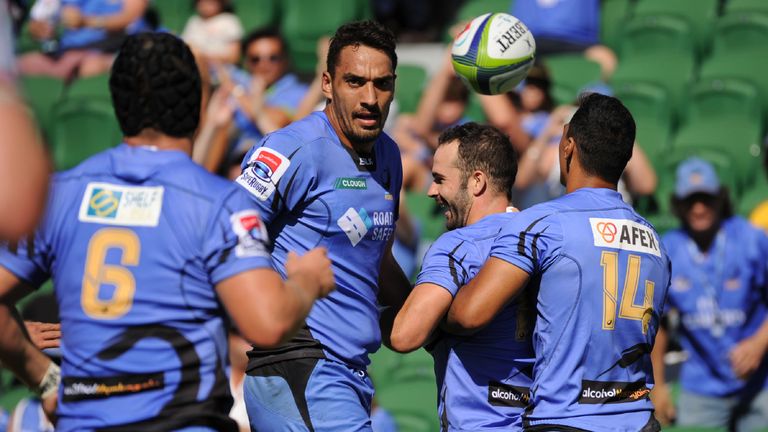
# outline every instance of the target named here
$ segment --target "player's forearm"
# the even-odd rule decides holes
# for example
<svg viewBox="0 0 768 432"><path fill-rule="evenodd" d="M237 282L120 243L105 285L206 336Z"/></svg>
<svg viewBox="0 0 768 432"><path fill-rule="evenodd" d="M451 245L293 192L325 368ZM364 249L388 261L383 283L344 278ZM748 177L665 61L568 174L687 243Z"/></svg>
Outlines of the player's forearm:
<svg viewBox="0 0 768 432"><path fill-rule="evenodd" d="M4 366L10 370L23 382L32 388L36 388L41 382L47 371L51 361L30 342L26 337L19 322L15 317L15 308L4 303L0 303L0 360Z"/></svg>
<svg viewBox="0 0 768 432"><path fill-rule="evenodd" d="M656 386L666 386L664 356L666 353L668 345L668 335L666 330L662 326L659 330L656 336L655 342L651 354L651 358L653 370L654 381Z"/></svg>

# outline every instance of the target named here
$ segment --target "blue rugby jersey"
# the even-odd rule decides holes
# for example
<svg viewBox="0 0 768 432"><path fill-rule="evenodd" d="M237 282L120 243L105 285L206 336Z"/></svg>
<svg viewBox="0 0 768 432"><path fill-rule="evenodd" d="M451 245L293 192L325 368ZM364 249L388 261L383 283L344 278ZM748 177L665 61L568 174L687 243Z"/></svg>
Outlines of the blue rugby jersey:
<svg viewBox="0 0 768 432"><path fill-rule="evenodd" d="M534 356L531 338L535 316L535 305L529 289L524 294L504 308L487 327L470 337L463 337L446 334L433 350L439 398L438 409L442 431L521 430L523 409L528 405ZM508 220L502 213L485 217L471 225L450 231L440 236L426 254L416 284L431 283L445 288L453 296L475 276L489 256L494 239Z"/></svg>
<svg viewBox="0 0 768 432"><path fill-rule="evenodd" d="M256 268L272 268L264 228L250 197L234 184L210 174L180 151L158 151L122 145L94 156L73 169L54 176L48 207L42 224L32 240L6 245L0 251L0 264L27 283L37 287L52 275L60 311L62 331L62 385L59 391L57 430L171 430L186 425L207 425L225 430L237 428L227 415L232 403L228 384L227 327L213 285L240 272Z"/></svg>
<svg viewBox="0 0 768 432"><path fill-rule="evenodd" d="M650 355L669 284L669 260L655 230L629 206L623 202L619 193L608 189L580 189L572 193L509 217L491 251L491 256L507 261L532 275L527 289L538 290L537 319L533 339L536 358L531 396L532 407L524 414L524 425L562 425L596 431L638 431L649 421L653 407L648 396L653 385Z"/></svg>
<svg viewBox="0 0 768 432"><path fill-rule="evenodd" d="M672 263L672 280L668 300L669 306L680 311L681 344L689 355L688 360L683 364L680 377L681 387L692 393L715 397L729 396L741 391L748 385L764 389L768 384L768 358L764 359L762 367L747 382L734 376L728 354L737 343L754 334L767 317L766 304L768 300L768 238L765 233L740 217L733 217L724 221L708 253L702 254L689 236L681 229L671 231L663 237L663 242L669 252Z"/></svg>
<svg viewBox="0 0 768 432"><path fill-rule="evenodd" d="M285 346L275 350L252 350L249 369L265 362L304 357L327 357L364 370L369 362L368 353L377 351L381 342L377 299L379 267L386 243L394 233L402 178L402 169L398 147L385 133L379 136L370 155L358 154L341 143L324 112L316 112L303 119L268 135L245 156L243 163L243 172L236 181L252 194L263 216L274 245L272 256L277 269L285 278L285 261L289 250L301 253L318 246L326 246L336 279L336 289L326 298L316 302L306 321L308 327Z"/></svg>

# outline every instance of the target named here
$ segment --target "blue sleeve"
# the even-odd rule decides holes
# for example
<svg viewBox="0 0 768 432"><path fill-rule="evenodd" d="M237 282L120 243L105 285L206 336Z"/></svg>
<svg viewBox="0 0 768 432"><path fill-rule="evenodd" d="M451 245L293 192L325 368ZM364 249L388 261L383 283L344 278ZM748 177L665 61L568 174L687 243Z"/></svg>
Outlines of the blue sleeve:
<svg viewBox="0 0 768 432"><path fill-rule="evenodd" d="M431 283L443 287L455 297L459 289L471 280L472 267L474 254L469 250L472 246L465 241L449 232L438 238L428 250L423 260L422 268L416 280L416 285L424 283Z"/></svg>
<svg viewBox="0 0 768 432"><path fill-rule="evenodd" d="M538 274L545 270L559 255L563 238L560 223L547 212L533 212L509 213L509 223L505 224L499 235L491 248L491 256L504 260L516 266L529 274Z"/></svg>
<svg viewBox="0 0 768 432"><path fill-rule="evenodd" d="M50 250L42 232L38 231L31 236L23 240L16 242L3 242L0 246L0 266L4 267L19 279L32 287L37 288L50 278L51 263Z"/></svg>
<svg viewBox="0 0 768 432"><path fill-rule="evenodd" d="M252 195L265 223L269 226L276 217L282 213L291 211L306 200L317 184L317 170L316 163L323 163L315 160L311 150L313 143L308 143L304 145L297 145L296 138L291 134L278 132L269 135L262 140L260 144L249 151L243 163L243 171L236 181Z"/></svg>
<svg viewBox="0 0 768 432"><path fill-rule="evenodd" d="M238 188L217 205L216 215L208 225L203 252L203 259L212 283L216 284L223 280L245 271L260 268L273 268L269 247L268 235L264 224L252 200Z"/></svg>

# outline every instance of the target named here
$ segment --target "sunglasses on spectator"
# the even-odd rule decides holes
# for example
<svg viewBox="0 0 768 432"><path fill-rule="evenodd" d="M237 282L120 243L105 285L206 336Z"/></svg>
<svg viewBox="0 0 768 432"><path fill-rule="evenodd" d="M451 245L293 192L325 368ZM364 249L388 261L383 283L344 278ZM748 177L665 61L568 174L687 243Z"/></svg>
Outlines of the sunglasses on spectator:
<svg viewBox="0 0 768 432"><path fill-rule="evenodd" d="M250 64L254 64L254 65L259 63L263 60L268 61L272 63L277 63L283 60L283 55L274 54L267 56L261 56L255 55L251 56L247 56L247 60Z"/></svg>

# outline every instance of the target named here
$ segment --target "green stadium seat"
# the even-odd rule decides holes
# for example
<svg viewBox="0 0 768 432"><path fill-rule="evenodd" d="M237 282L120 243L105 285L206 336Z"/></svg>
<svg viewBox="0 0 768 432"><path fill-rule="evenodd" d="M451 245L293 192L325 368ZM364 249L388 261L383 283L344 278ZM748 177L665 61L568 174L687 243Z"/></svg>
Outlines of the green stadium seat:
<svg viewBox="0 0 768 432"><path fill-rule="evenodd" d="M424 89L427 83L427 75L426 71L422 66L411 64L398 64L396 74L397 73L395 98L398 100L399 113L415 113L417 109Z"/></svg>
<svg viewBox="0 0 768 432"><path fill-rule="evenodd" d="M672 113L668 93L664 88L658 85L644 82L628 82L614 87L615 94L631 112L636 122L637 128L637 142L646 153L657 171L660 166L658 162L669 148L672 128Z"/></svg>
<svg viewBox="0 0 768 432"><path fill-rule="evenodd" d="M331 36L340 25L353 21L370 18L372 13L367 0L327 0L323 1L309 0L283 0L280 22L281 30L288 43L295 70L305 74L313 73L317 62L316 49L318 39L324 36Z"/></svg>
<svg viewBox="0 0 768 432"><path fill-rule="evenodd" d="M443 42L450 43L453 39L450 33L452 27L458 24L468 22L477 17L489 13L494 13L501 12L508 13L511 11L513 2L506 0L466 0L458 10L455 17L446 29Z"/></svg>
<svg viewBox="0 0 768 432"><path fill-rule="evenodd" d="M768 76L765 72L768 67L768 57L766 49L768 45L768 15L743 13L725 15L717 25L717 29L714 39L712 56L703 63L700 72L701 78L735 78L749 81L756 85L760 92L764 115L764 120L768 120Z"/></svg>
<svg viewBox="0 0 768 432"><path fill-rule="evenodd" d="M602 0L600 6L600 42L616 51L620 49L620 39L621 29L626 19L630 16L632 0Z"/></svg>
<svg viewBox="0 0 768 432"><path fill-rule="evenodd" d="M22 385L23 386L15 386L10 388L3 392L0 396L0 407L1 407L10 412L18 403L22 398L30 397L34 395L29 389Z"/></svg>
<svg viewBox="0 0 768 432"><path fill-rule="evenodd" d="M758 176L754 184L741 194L735 209L738 214L746 218L748 218L753 210L760 204L768 199L768 185L765 176Z"/></svg>
<svg viewBox="0 0 768 432"><path fill-rule="evenodd" d="M437 425L436 414L428 415L424 413L413 413L406 411L399 411L393 415L393 416L400 431L409 432L435 432L440 429Z"/></svg>
<svg viewBox="0 0 768 432"><path fill-rule="evenodd" d="M553 96L557 104L569 104L576 100L580 90L589 84L601 81L601 69L598 63L588 59L580 54L560 54L546 57L543 62L547 69L553 85Z"/></svg>
<svg viewBox="0 0 768 432"><path fill-rule="evenodd" d="M79 78L72 82L65 90L64 94L66 99L82 98L89 99L94 98L106 100L111 100L109 88L109 74L106 74L83 78Z"/></svg>
<svg viewBox="0 0 768 432"><path fill-rule="evenodd" d="M47 136L51 125L52 109L56 102L61 98L64 86L63 81L56 78L41 76L21 76L19 82L21 91L35 116L39 126L44 131L44 135Z"/></svg>
<svg viewBox="0 0 768 432"><path fill-rule="evenodd" d="M192 1L186 0L154 0L152 6L159 14L161 26L168 29L177 35L181 34L188 19L195 13Z"/></svg>
<svg viewBox="0 0 768 432"><path fill-rule="evenodd" d="M479 123L483 123L487 122L487 117L481 103L478 95L474 91L470 91L470 95L468 104L465 111L465 116L472 121Z"/></svg>
<svg viewBox="0 0 768 432"><path fill-rule="evenodd" d="M705 54L710 46L712 35L712 31L717 15L719 0L639 0L637 3L633 12L635 17L658 17L666 15L674 16L687 21L691 27L698 54Z"/></svg>
<svg viewBox="0 0 768 432"><path fill-rule="evenodd" d="M759 12L768 14L768 3L764 0L728 0L725 4L725 13L730 14L736 12Z"/></svg>
<svg viewBox="0 0 768 432"><path fill-rule="evenodd" d="M439 431L439 424L437 416L437 393L435 379L415 379L408 382L377 389L376 396L379 405L386 409L393 415L404 431L419 430ZM421 429L425 422L430 425L429 429ZM416 426L420 429L404 429ZM425 421L417 421L413 418L419 418Z"/></svg>
<svg viewBox="0 0 768 432"><path fill-rule="evenodd" d="M728 154L738 175L735 192L739 192L752 183L760 168L760 144L762 136L761 120L762 116L757 90L751 83L739 80L723 79L708 79L695 84L691 89L685 117L673 142L673 147L700 148L710 148L724 151Z"/></svg>
<svg viewBox="0 0 768 432"><path fill-rule="evenodd" d="M111 104L105 100L76 98L77 99L66 99L58 103L53 110L53 125L51 133L52 143L52 154L56 170L63 170L71 168L96 153L116 145L122 141L122 135Z"/></svg>
<svg viewBox="0 0 768 432"><path fill-rule="evenodd" d="M684 20L671 16L660 16L658 17L641 17L631 19L624 28L620 61L616 72L612 78L612 84L616 86L629 82L650 82L664 87L669 94L674 113L681 107L685 92L694 75L695 57L689 24Z"/></svg>
<svg viewBox="0 0 768 432"><path fill-rule="evenodd" d="M437 205L433 199L422 193L417 193L407 192L405 198L405 202L410 215L414 217L421 223L422 233L421 235L422 239L434 241L445 231L442 211L438 210Z"/></svg>
<svg viewBox="0 0 768 432"><path fill-rule="evenodd" d="M267 27L276 26L279 20L279 2L275 0L234 0L233 4L235 12L240 19L246 33L252 30Z"/></svg>

